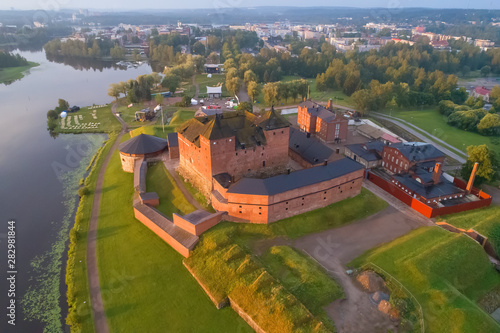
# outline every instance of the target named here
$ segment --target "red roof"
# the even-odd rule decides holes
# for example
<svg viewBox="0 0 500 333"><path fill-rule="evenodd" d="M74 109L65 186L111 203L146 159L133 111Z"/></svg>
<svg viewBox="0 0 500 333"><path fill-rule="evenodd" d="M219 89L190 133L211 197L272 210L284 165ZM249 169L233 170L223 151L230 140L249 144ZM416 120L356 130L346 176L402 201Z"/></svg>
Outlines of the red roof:
<svg viewBox="0 0 500 333"><path fill-rule="evenodd" d="M475 91L476 94L481 95L483 96L491 94L489 93L492 91L484 87L475 87L474 91Z"/></svg>
<svg viewBox="0 0 500 333"><path fill-rule="evenodd" d="M402 142L400 141L396 138L393 136L386 133L384 133L381 138L384 140L386 140L392 143L397 143Z"/></svg>

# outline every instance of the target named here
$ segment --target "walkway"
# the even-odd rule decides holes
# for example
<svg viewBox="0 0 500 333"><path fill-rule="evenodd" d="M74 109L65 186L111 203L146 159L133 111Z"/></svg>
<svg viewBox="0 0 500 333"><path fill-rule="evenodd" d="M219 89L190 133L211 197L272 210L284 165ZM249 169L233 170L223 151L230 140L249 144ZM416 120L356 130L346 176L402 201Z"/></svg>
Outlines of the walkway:
<svg viewBox="0 0 500 333"><path fill-rule="evenodd" d="M436 137L412 124L408 122L398 118L375 112L372 112L369 114L376 118L380 118L390 122L400 127L413 135L417 137L424 142L429 143L433 145L452 158L462 164L466 162L467 155L461 151L442 140ZM424 133L425 135L421 134Z"/></svg>
<svg viewBox="0 0 500 333"><path fill-rule="evenodd" d="M196 81L196 74L194 74L192 78L192 83L195 87L196 89L195 94L193 98L194 99L198 99L199 93L199 85Z"/></svg>
<svg viewBox="0 0 500 333"><path fill-rule="evenodd" d="M107 333L109 330L103 305L99 281L97 261L97 228L99 213L102 188L104 179L104 175L112 155L115 150L117 149L122 137L128 129L127 125L120 117L116 116L116 104L112 104L112 112L120 122L122 124L122 128L113 145L106 156L102 165L99 171L94 194L94 198L91 212L87 242L87 265L90 294L90 298L95 329L97 333Z"/></svg>

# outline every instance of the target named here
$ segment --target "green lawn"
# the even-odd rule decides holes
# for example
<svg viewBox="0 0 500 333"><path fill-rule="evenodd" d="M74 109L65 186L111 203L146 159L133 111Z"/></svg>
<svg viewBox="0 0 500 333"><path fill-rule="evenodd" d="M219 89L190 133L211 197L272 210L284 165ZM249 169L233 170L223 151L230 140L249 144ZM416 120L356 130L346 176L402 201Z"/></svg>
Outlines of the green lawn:
<svg viewBox="0 0 500 333"><path fill-rule="evenodd" d="M64 119L60 118L57 121L57 126L54 132L63 133L89 133L106 132L119 131L121 128L121 124L111 112L111 104L98 108L92 106L82 107L79 111L70 113Z"/></svg>
<svg viewBox="0 0 500 333"><path fill-rule="evenodd" d="M343 225L369 216L387 207L388 203L379 198L366 189L362 188L361 192L358 196L335 203L329 206L311 211L306 213L281 220L270 225L271 230L277 235L285 235L290 238L297 238L304 235L338 227Z"/></svg>
<svg viewBox="0 0 500 333"><path fill-rule="evenodd" d="M167 216L167 217L172 218L172 214L175 213L182 215L187 214L196 210L195 207L190 204L183 195L181 191L176 185L172 177L166 169L163 163L159 162L148 168L146 180L146 187L148 192L156 192L160 199L160 205L156 208Z"/></svg>
<svg viewBox="0 0 500 333"><path fill-rule="evenodd" d="M500 332L500 325L477 305L477 301L483 296L500 285L500 276L490 263L487 256L481 247L474 241L466 236L449 232L437 227L424 227L413 231L393 241L371 250L354 260L349 266L358 267L368 263L374 263L382 268L401 282L416 298L423 308L426 332Z"/></svg>
<svg viewBox="0 0 500 333"><path fill-rule="evenodd" d="M101 291L109 327L111 332L163 332L167 330L173 332L252 332L246 323L230 308L217 310L199 285L182 265L183 257L141 223L135 219L132 206L133 184L133 175L122 171L118 152L115 151L106 172L103 188L98 230L98 262ZM174 207L181 211L186 208Z"/></svg>
<svg viewBox="0 0 500 333"><path fill-rule="evenodd" d="M274 246L269 249L261 258L264 265L272 276L283 284L285 288L293 293L313 314L317 316L334 331L334 324L322 308L337 299L345 297L343 290L322 267L312 261L310 257L288 246Z"/></svg>
<svg viewBox="0 0 500 333"><path fill-rule="evenodd" d="M177 126L194 117L195 112L193 109L187 108L180 108L179 110L174 113L172 118L169 124L171 126Z"/></svg>
<svg viewBox="0 0 500 333"><path fill-rule="evenodd" d="M468 132L451 126L446 123L446 117L440 114L437 109L423 109L425 110L407 111L384 111L386 113L404 120L422 129L448 143L461 151L466 152L466 147L470 145L476 145L487 144L490 148L500 154L500 145L495 145L491 142L491 138L479 135L478 133Z"/></svg>
<svg viewBox="0 0 500 333"><path fill-rule="evenodd" d="M10 67L8 68L0 69L0 83L9 84L17 80L18 80L22 79L29 69L33 67L39 66L39 64L34 62L29 62L29 66Z"/></svg>
<svg viewBox="0 0 500 333"><path fill-rule="evenodd" d="M290 292L298 301L291 301L294 306L286 313L277 312L274 320L281 322L285 318L294 323L294 329L308 328L311 323L306 311L299 305L303 303L320 321L328 320L327 327L332 325L321 310L321 304L326 304L331 297L340 297L341 293L333 279L318 273L316 279L305 273L309 269L320 270L314 261L308 257L285 249L266 256L261 260L253 254L255 241L279 237L294 238L311 233L340 226L369 216L387 207L387 203L363 188L362 193L356 197L344 200L326 207L267 225L261 224L237 223L223 222L204 233L193 253L186 261L207 286L218 300L222 301L226 295L245 298L254 300L255 304L247 303L250 311L257 313L268 311L281 306L287 307L282 298L295 299L285 295ZM252 292L244 287L252 284L262 274L265 282L262 290L258 289ZM313 279L311 284L306 284L300 288L292 288L291 283L299 278L304 283L304 279ZM295 267L286 258L300 256L305 259ZM285 289L280 297L272 296L269 285L274 285L277 290ZM261 305L261 300L255 293L273 300L273 304ZM294 275L284 279L278 272L290 272ZM271 325L268 317L260 317L264 325ZM334 291L332 295L324 295L315 302L319 294ZM306 292L313 292L313 296L307 297ZM271 273L275 278L267 277ZM301 326L304 319L305 326Z"/></svg>
<svg viewBox="0 0 500 333"><path fill-rule="evenodd" d="M212 206L212 205L207 202L207 198L196 189L191 183L187 181L178 173L179 178L180 178L188 191L200 204L203 207L210 212L214 213L215 211Z"/></svg>

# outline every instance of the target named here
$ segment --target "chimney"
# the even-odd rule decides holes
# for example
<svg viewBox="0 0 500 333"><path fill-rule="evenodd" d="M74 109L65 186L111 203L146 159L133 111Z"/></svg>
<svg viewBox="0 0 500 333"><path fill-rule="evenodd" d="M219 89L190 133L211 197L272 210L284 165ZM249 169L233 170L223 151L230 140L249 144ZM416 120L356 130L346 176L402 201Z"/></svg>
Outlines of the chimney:
<svg viewBox="0 0 500 333"><path fill-rule="evenodd" d="M310 138L310 133L308 132L307 131L306 138Z"/></svg>
<svg viewBox="0 0 500 333"><path fill-rule="evenodd" d="M440 182L440 178L442 173L442 164L437 162L434 168L432 179L433 179L434 184L438 184Z"/></svg>
<svg viewBox="0 0 500 333"><path fill-rule="evenodd" d="M324 166L327 166L328 162L328 161L326 158L323 163Z"/></svg>
<svg viewBox="0 0 500 333"><path fill-rule="evenodd" d="M332 99L330 99L329 98L327 107L329 110L333 110L333 108Z"/></svg>
<svg viewBox="0 0 500 333"><path fill-rule="evenodd" d="M479 163L476 162L474 165L473 169L470 176L469 181L466 188L466 190L469 194L471 192L474 182L475 178Z"/></svg>
<svg viewBox="0 0 500 333"><path fill-rule="evenodd" d="M287 169L287 174L290 174L291 173L291 169Z"/></svg>

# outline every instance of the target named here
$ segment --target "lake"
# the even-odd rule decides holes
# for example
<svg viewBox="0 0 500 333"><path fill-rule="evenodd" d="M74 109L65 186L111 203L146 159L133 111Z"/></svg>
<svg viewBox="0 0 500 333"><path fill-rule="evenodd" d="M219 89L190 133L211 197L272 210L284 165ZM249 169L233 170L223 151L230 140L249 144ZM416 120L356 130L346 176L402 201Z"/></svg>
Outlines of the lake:
<svg viewBox="0 0 500 333"><path fill-rule="evenodd" d="M41 64L33 69L24 78L7 85L0 84L0 237L0 266L3 274L0 283L0 304L1 312L0 332L41 332L48 325L38 320L25 321L27 314L37 316L48 303L61 306L60 317L57 324L52 323L49 329L66 330L64 323L67 310L64 280L68 233L73 224L73 215L78 202L76 192L78 180L82 177L89 161L104 139L106 135L95 134L73 135L59 135L56 139L51 138L46 128L46 112L55 107L59 98L65 99L72 105L82 106L109 103L114 99L106 94L109 84L128 80L143 74L151 73L151 66L144 64L136 68L120 69L110 63L83 61L81 66L76 62L61 63L48 61L42 52L18 52L28 60ZM7 280L7 228L9 219L16 220L16 323L15 328L7 323L6 310L9 300L7 294L9 287ZM20 305L23 299L29 304L23 312ZM56 311L51 318L59 318Z"/></svg>

